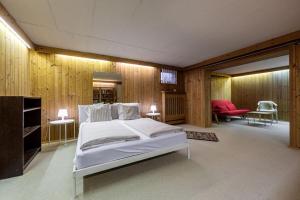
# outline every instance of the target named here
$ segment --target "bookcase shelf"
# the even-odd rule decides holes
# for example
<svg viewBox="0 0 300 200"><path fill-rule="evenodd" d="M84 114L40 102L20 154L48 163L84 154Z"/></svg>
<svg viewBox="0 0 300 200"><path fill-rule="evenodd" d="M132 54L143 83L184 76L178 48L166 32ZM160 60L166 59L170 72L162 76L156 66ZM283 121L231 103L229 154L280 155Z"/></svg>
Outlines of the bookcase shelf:
<svg viewBox="0 0 300 200"><path fill-rule="evenodd" d="M32 126L24 128L24 132L23 136L24 138L32 133L33 133L41 127L42 126L38 125L36 126Z"/></svg>
<svg viewBox="0 0 300 200"><path fill-rule="evenodd" d="M36 107L34 108L30 108L26 109L25 108L23 112L27 112L36 110L40 110L42 108L40 107Z"/></svg>
<svg viewBox="0 0 300 200"><path fill-rule="evenodd" d="M1 96L0 99L0 170L0 179L23 175L24 170L41 150L41 98L35 97L11 96Z"/></svg>
<svg viewBox="0 0 300 200"><path fill-rule="evenodd" d="M29 164L31 162L41 149L42 148L34 148L32 149L26 150L24 153L24 161L23 170L26 169L26 168Z"/></svg>

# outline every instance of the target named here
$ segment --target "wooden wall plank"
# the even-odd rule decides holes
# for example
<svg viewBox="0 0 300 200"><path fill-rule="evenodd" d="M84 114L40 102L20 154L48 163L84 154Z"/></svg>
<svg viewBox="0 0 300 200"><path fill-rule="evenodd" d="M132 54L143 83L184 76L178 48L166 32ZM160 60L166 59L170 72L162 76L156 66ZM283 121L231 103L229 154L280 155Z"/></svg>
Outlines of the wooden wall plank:
<svg viewBox="0 0 300 200"><path fill-rule="evenodd" d="M28 50L21 41L17 38L1 23L0 24L0 83L0 95L6 96L17 95L15 96L24 95L30 95L30 86L29 82L30 78L28 71L29 67L28 66L28 57L29 55Z"/></svg>
<svg viewBox="0 0 300 200"><path fill-rule="evenodd" d="M69 113L69 117L78 120L78 113L77 106L80 104L88 104L92 103L92 75L94 70L91 66L89 62L95 62L91 61L87 62L84 60L72 57L67 57L51 54L45 54L32 51L30 53L30 57L32 81L32 96L42 96L42 141L44 142L48 140L48 134L47 129L48 121L51 120L57 119L57 113L60 108L67 108ZM58 127L51 132L51 140L58 140L59 136L58 131ZM73 137L73 130L70 126L68 134L68 138ZM105 62L105 65L112 65L112 62ZM106 68L110 70L110 67Z"/></svg>
<svg viewBox="0 0 300 200"><path fill-rule="evenodd" d="M210 102L210 89L211 91L210 84L210 73L203 69L197 69L193 70L187 71L184 74L184 81L186 96L186 121L187 123L203 127L207 127L211 126Z"/></svg>
<svg viewBox="0 0 300 200"><path fill-rule="evenodd" d="M161 98L160 89L157 85L157 79L154 77L158 75L158 69L154 67L142 66L135 65L131 64L120 63L116 63L116 71L122 74L123 81L122 82L122 93L123 91L122 100L124 102L137 102L141 103L141 111L144 113L149 112L150 106L153 103L157 103L158 110L162 109L161 108Z"/></svg>
<svg viewBox="0 0 300 200"><path fill-rule="evenodd" d="M215 75L211 77L211 99L213 100L222 99L231 100L231 79L230 77L218 76Z"/></svg>
<svg viewBox="0 0 300 200"><path fill-rule="evenodd" d="M300 45L295 45L290 48L290 107L292 108L290 114L290 146L296 148L296 147L300 148Z"/></svg>

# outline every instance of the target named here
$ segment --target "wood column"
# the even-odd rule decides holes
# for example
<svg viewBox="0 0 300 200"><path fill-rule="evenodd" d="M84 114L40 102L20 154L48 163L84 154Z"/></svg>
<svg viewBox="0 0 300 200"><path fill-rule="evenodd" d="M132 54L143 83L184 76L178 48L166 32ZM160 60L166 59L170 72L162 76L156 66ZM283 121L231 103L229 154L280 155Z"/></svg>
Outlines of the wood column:
<svg viewBox="0 0 300 200"><path fill-rule="evenodd" d="M295 147L300 147L300 45L293 45L290 49L290 147L297 148Z"/></svg>
<svg viewBox="0 0 300 200"><path fill-rule="evenodd" d="M211 97L210 92L211 88L210 83L210 72L204 69L196 69L194 70L189 70L184 73L185 81L186 103L187 101L186 110L186 122L190 124L202 127L211 127L211 112L210 99Z"/></svg>

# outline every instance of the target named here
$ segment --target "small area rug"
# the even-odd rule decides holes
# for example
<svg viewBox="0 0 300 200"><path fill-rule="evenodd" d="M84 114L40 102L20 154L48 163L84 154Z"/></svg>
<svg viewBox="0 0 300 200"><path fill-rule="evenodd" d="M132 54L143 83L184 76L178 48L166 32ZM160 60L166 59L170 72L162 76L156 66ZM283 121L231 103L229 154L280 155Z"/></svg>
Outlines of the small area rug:
<svg viewBox="0 0 300 200"><path fill-rule="evenodd" d="M209 141L218 142L219 140L216 135L215 133L210 132L206 132L190 131L186 130L185 133L186 131L187 137L188 139L201 140Z"/></svg>

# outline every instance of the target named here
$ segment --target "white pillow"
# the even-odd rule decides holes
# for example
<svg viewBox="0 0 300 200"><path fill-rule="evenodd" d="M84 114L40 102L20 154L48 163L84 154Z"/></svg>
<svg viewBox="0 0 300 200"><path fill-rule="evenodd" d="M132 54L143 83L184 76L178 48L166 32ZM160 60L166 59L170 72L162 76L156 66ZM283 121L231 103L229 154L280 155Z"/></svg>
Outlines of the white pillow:
<svg viewBox="0 0 300 200"><path fill-rule="evenodd" d="M78 105L79 122L80 124L84 122L88 122L89 121L88 117L89 119L89 114L90 110L89 112L90 107L95 107L103 105L103 103L96 103L98 104L86 105Z"/></svg>
<svg viewBox="0 0 300 200"><path fill-rule="evenodd" d="M115 103L111 105L111 113L112 119L119 119L118 110L120 103Z"/></svg>
<svg viewBox="0 0 300 200"><path fill-rule="evenodd" d="M90 122L109 121L112 120L111 113L111 108L109 104L105 104L99 105L91 106L89 107L88 120Z"/></svg>
<svg viewBox="0 0 300 200"><path fill-rule="evenodd" d="M131 120L140 118L139 109L139 104L137 103L123 103L125 104L120 104L118 109L119 119L124 120Z"/></svg>

